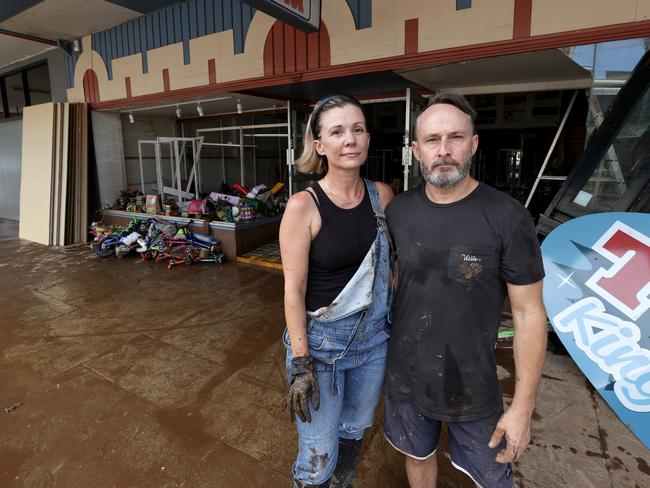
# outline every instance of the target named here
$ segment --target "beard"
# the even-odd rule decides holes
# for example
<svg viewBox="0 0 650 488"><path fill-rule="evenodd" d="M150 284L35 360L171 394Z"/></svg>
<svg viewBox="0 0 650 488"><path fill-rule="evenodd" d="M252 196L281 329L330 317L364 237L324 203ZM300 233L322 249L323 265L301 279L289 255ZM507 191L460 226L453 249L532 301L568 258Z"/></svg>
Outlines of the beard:
<svg viewBox="0 0 650 488"><path fill-rule="evenodd" d="M469 174L471 163L471 155L463 164L450 157L444 158L434 161L429 169L425 169L424 165L420 163L422 173L426 181L435 187L442 188L447 188L455 186L466 178ZM437 171L435 169L443 165L454 165L453 169L450 170L446 169L442 171Z"/></svg>

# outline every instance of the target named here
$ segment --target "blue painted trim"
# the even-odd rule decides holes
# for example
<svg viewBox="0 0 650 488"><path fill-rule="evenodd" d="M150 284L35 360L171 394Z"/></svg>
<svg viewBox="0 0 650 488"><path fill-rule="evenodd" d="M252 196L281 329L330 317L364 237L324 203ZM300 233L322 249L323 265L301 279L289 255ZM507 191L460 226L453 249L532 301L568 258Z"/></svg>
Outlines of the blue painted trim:
<svg viewBox="0 0 650 488"><path fill-rule="evenodd" d="M162 45L159 19L157 13L154 13L151 18L152 23L153 37L153 47L158 49Z"/></svg>
<svg viewBox="0 0 650 488"><path fill-rule="evenodd" d="M189 11L188 4L186 3L181 5L181 22L183 49L184 64L186 65L190 63L190 48L189 44L190 36L190 26Z"/></svg>
<svg viewBox="0 0 650 488"><path fill-rule="evenodd" d="M206 33L215 32L214 2L208 1L205 4L205 9L206 29Z"/></svg>
<svg viewBox="0 0 650 488"><path fill-rule="evenodd" d="M223 0L222 4L223 12L223 31L233 28L233 15L232 2L240 0Z"/></svg>
<svg viewBox="0 0 650 488"><path fill-rule="evenodd" d="M161 45L164 46L171 44L171 42L169 42L169 38L167 28L166 17L164 12L157 12L157 21L159 25L159 28L161 40Z"/></svg>
<svg viewBox="0 0 650 488"><path fill-rule="evenodd" d="M140 41L140 47L142 58L142 65L143 73L148 73L148 63L147 46L146 25L146 21L144 17L140 17L138 20L138 26Z"/></svg>
<svg viewBox="0 0 650 488"><path fill-rule="evenodd" d="M196 6L197 22L197 37L202 37L206 35L206 17L205 13L206 11L205 4L205 0L197 0Z"/></svg>
<svg viewBox="0 0 650 488"><path fill-rule="evenodd" d="M240 0L189 0L150 13L112 28L91 35L92 47L102 58L106 66L109 80L113 79L112 60L118 58L139 53L142 57L142 72L148 74L148 60L147 51L179 42L183 42L183 57L185 65L190 63L190 40L199 37L232 29L234 54L244 53L246 37L256 10ZM360 26L370 26L370 18L371 0L346 0L355 5Z"/></svg>
<svg viewBox="0 0 650 488"><path fill-rule="evenodd" d="M181 17L182 19L181 10L181 5L174 6L174 21L175 43L182 42L182 30Z"/></svg>
<svg viewBox="0 0 650 488"><path fill-rule="evenodd" d="M188 18L190 30L189 33L189 38L192 39L198 37L198 32L197 5L197 1L187 3L188 7Z"/></svg>
<svg viewBox="0 0 650 488"><path fill-rule="evenodd" d="M233 0L232 5L232 13L234 41L234 52L238 54L243 52L244 41L243 37L242 6L240 0Z"/></svg>
<svg viewBox="0 0 650 488"><path fill-rule="evenodd" d="M216 2L212 5L214 5L215 32L224 32L223 11L223 2Z"/></svg>
<svg viewBox="0 0 650 488"><path fill-rule="evenodd" d="M80 52L73 52L70 54L66 54L65 58L66 68L66 76L67 88L73 88L74 84L75 67L77 62L83 51L83 47L81 44L80 48Z"/></svg>

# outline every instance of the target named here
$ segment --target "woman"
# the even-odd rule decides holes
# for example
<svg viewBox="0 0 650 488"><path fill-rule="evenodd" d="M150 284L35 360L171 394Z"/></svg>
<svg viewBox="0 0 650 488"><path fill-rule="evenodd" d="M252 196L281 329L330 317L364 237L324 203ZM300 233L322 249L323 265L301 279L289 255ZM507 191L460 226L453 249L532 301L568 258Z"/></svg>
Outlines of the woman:
<svg viewBox="0 0 650 488"><path fill-rule="evenodd" d="M286 401L293 419L295 414L299 439L298 455L292 471L293 487L349 487L359 462L363 432L370 427L383 384L387 340L389 335L387 317L389 306L389 247L383 210L393 196L390 186L361 178L360 169L367 158L369 139L362 107L355 98L343 94L324 98L315 106L307 125L303 152L296 165L301 172L316 172L323 177L308 189L290 197L280 228L280 243L285 281L285 312L287 327L283 338L287 351L287 370L290 386Z"/></svg>

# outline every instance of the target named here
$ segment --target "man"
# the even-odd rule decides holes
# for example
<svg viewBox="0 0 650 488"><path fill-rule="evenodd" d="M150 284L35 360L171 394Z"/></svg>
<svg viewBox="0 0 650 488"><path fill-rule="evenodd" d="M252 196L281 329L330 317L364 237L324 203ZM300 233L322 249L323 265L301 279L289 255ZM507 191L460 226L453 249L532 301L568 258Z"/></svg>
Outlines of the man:
<svg viewBox="0 0 650 488"><path fill-rule="evenodd" d="M386 210L389 228L395 242L398 276L392 333L389 345L386 385L385 435L391 444L406 455L406 470L411 488L435 488L437 479L436 451L441 422L447 422L452 463L482 488L512 488L511 464L523 453L530 439L530 424L546 348L546 316L541 297L543 270L539 247L531 217L525 208L512 198L471 178L468 171L479 141L472 122L476 114L462 96L450 92L437 94L417 121L413 151L420 164L425 183L395 198ZM494 350L500 319L500 311L507 292L510 300L515 328L514 349L516 383L513 401L505 414L497 377Z"/></svg>

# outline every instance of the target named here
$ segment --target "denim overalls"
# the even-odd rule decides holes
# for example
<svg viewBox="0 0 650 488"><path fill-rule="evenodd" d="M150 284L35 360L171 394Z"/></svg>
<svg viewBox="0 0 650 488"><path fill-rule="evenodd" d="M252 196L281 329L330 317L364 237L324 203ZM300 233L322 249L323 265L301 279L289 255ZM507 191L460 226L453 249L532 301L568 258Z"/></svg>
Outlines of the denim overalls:
<svg viewBox="0 0 650 488"><path fill-rule="evenodd" d="M327 481L334 471L338 455L338 438L360 439L366 429L372 425L374 412L383 386L389 325L387 320L390 304L389 278L390 254L387 228L375 184L364 179L377 223L376 238L356 273L330 305L307 314L307 332L310 355L314 358L320 390L320 407L317 412L310 408L312 419L310 424L296 419L299 436L299 447L297 459L293 467L293 479L304 484L317 485ZM292 356L287 329L282 338L287 349L286 366L290 378Z"/></svg>

